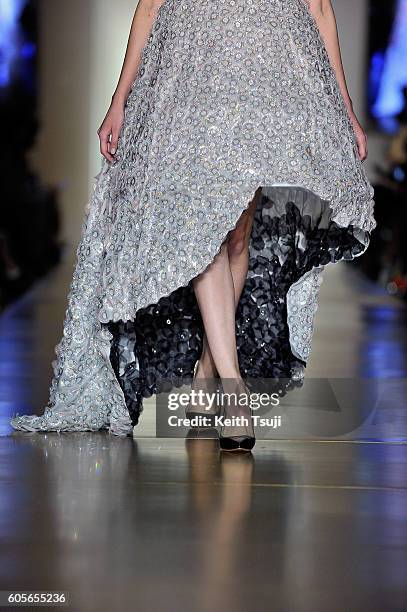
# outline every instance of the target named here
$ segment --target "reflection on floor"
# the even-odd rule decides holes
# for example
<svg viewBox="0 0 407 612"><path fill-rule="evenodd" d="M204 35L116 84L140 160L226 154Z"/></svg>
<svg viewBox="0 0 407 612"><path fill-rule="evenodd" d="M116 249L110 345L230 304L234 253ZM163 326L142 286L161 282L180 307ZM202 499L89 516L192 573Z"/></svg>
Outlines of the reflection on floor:
<svg viewBox="0 0 407 612"><path fill-rule="evenodd" d="M64 435L9 434L8 418L15 412L40 411L47 399L53 349L61 334L66 288L71 270L60 268L0 319L0 412L1 416L0 461L0 590L64 590L70 594L70 609L77 611L211 611L220 609L286 612L353 611L401 612L407 609L407 416L400 385L407 376L406 307L360 279L353 269L339 265L328 268L322 291L313 354L308 370L308 377L392 379L395 385L389 401L381 393L382 402L362 434L353 437L259 440L252 457L219 456L216 440L155 439L147 436L154 428L153 405L146 405L137 440L115 438L104 433Z"/></svg>

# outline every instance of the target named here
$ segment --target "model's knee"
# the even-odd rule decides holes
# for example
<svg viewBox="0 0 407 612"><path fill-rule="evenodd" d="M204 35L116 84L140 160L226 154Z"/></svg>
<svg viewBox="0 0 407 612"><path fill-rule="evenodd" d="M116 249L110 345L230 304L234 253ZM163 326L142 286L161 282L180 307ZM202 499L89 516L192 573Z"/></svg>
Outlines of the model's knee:
<svg viewBox="0 0 407 612"><path fill-rule="evenodd" d="M236 231L231 234L228 243L228 249L229 257L233 259L237 259L243 256L247 251L249 242L247 233L244 231Z"/></svg>

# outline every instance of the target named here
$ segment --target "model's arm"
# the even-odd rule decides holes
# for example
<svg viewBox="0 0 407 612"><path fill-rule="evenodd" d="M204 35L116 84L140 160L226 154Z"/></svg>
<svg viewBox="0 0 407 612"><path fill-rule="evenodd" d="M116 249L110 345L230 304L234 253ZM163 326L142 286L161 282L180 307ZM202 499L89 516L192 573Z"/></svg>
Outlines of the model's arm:
<svg viewBox="0 0 407 612"><path fill-rule="evenodd" d="M150 34L159 9L165 0L139 0L132 24L124 62L118 84L112 98L112 102L105 118L98 132L100 140L100 151L107 160L112 162L117 149L118 140L124 117L124 107L132 86L137 74L141 58L141 54Z"/></svg>
<svg viewBox="0 0 407 612"><path fill-rule="evenodd" d="M310 10L314 17L320 31L323 40L332 66L336 74L337 80L351 120L353 125L358 145L359 156L362 161L367 158L367 138L355 114L347 86L341 55L337 26L336 20L333 8L330 0L308 0Z"/></svg>

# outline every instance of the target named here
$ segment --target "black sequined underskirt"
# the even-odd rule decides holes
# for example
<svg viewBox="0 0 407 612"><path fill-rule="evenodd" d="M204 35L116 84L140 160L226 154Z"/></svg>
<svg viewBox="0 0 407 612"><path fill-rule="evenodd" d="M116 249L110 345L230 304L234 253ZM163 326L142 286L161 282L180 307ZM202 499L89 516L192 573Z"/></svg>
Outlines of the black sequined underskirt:
<svg viewBox="0 0 407 612"><path fill-rule="evenodd" d="M329 204L302 188L295 189L296 197L281 201L281 189L278 203L270 188L260 197L255 216L250 245L249 274L236 312L236 329L239 360L242 375L248 379L274 379L281 394L283 388L278 381L284 381L284 391L302 384L301 380L293 380L293 373L304 368L307 363L293 354L290 342L290 333L287 321L287 294L291 286L312 269L343 260L352 260L366 249L370 234L352 226L340 227L332 220ZM108 323L109 330L112 334L111 359L114 370L122 388L133 425L138 423L144 398L180 385L192 378L195 364L202 351L203 325L191 282L185 287L181 287L155 304L138 311L134 321ZM294 191L287 188L287 196Z"/></svg>

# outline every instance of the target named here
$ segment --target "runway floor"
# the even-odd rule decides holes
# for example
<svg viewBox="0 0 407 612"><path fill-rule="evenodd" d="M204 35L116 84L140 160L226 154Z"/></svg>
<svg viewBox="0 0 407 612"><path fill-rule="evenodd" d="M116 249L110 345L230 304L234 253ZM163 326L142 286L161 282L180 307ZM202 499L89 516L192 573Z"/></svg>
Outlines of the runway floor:
<svg viewBox="0 0 407 612"><path fill-rule="evenodd" d="M406 612L407 606L407 422L405 383L407 379L407 306L361 279L353 268L340 264L328 267L322 290L312 357L306 375L311 379L369 379L369 393L362 392L360 419L347 428L339 416L347 410L307 406L314 419L312 427L297 436L281 434L258 441L252 456L220 456L216 439L156 439L154 402L148 401L135 439L120 439L104 434L12 434L8 422L13 413L39 412L47 400L53 350L60 336L71 266L61 266L0 318L0 542L0 590L64 591L70 595L69 609L80 612L134 610L138 612L264 611L283 612ZM307 404L298 392L295 402Z"/></svg>

